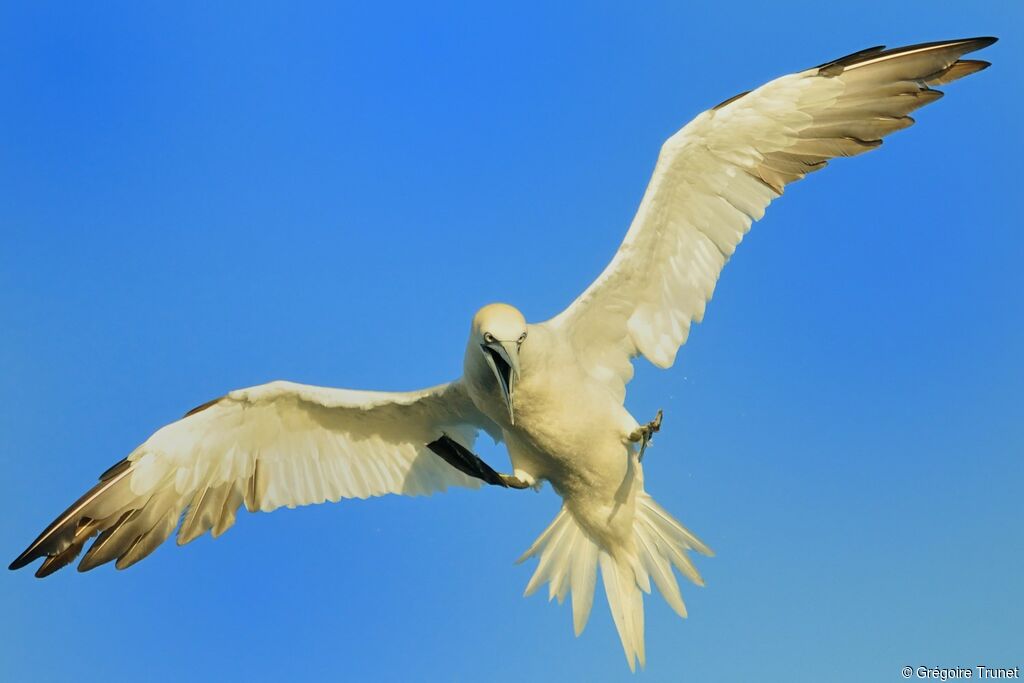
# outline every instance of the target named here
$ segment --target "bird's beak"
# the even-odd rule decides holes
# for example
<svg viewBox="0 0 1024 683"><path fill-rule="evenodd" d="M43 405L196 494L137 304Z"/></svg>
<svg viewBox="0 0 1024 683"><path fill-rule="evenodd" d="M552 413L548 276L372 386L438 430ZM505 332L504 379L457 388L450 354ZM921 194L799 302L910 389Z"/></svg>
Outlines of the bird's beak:
<svg viewBox="0 0 1024 683"><path fill-rule="evenodd" d="M501 389L509 415L510 421L514 426L515 420L513 405L514 390L520 374L519 355L519 344L515 341L507 342L496 341L481 345L488 363L495 375Z"/></svg>

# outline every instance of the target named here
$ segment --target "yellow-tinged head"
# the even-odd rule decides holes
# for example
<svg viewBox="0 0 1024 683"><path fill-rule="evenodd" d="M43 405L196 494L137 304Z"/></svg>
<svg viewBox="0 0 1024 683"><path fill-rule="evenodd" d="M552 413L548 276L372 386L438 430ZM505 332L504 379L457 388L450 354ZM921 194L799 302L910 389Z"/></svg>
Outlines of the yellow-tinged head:
<svg viewBox="0 0 1024 683"><path fill-rule="evenodd" d="M520 376L519 351L521 346L526 340L528 332L525 318L519 310L507 304L495 303L483 307L474 315L471 333L471 344L478 344L486 362L493 372L508 411L511 423L515 424L513 405L515 386Z"/></svg>
<svg viewBox="0 0 1024 683"><path fill-rule="evenodd" d="M502 303L491 303L478 310L474 316L472 326L473 334L479 337L481 343L489 343L489 341L499 341L520 342L524 341L527 333L527 323L522 313L513 306Z"/></svg>

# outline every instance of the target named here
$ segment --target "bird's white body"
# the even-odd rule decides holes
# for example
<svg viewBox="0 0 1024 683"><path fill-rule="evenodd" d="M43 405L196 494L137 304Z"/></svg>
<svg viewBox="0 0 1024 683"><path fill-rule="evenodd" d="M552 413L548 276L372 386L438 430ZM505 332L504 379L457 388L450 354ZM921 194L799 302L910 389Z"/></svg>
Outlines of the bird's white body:
<svg viewBox="0 0 1024 683"><path fill-rule="evenodd" d="M547 325L528 326L529 334L520 352L521 371L514 400L515 424L511 423L493 375L473 342L468 345L464 363L464 385L477 408L500 426L515 475L531 483L548 481L589 532L608 541L627 543L631 536L632 491L624 497L620 491L628 469L641 467L634 457L636 449L628 437L639 425L606 386L597 381L579 364L568 340ZM616 495L620 498L617 512L612 510Z"/></svg>
<svg viewBox="0 0 1024 683"><path fill-rule="evenodd" d="M644 491L642 466L635 437L639 423L624 407L621 395L582 362L566 328L556 320L530 326L513 306L495 304L482 308L474 318L465 352L462 384L475 407L501 430L516 478L529 486L548 481L563 500L561 513L524 556L540 555L540 562L527 588L527 596L547 581L551 598L572 594L574 623L577 636L586 624L592 603L597 567L601 566L606 593L631 667L644 660L642 591L650 592L650 577L680 616L687 614L672 569L673 565L698 584L704 583L685 553L691 549L710 555L711 551L655 503ZM510 398L482 346L505 347L516 360L516 378Z"/></svg>
<svg viewBox="0 0 1024 683"><path fill-rule="evenodd" d="M462 380L408 393L365 392L276 382L231 392L157 431L60 516L10 566L15 570L43 557L36 576L45 576L72 562L89 540L98 534L78 566L83 571L113 560L122 569L147 556L177 529L179 545L210 531L215 537L231 527L242 504L251 511L389 494L420 495L454 486L476 487L481 481L522 487L549 482L564 501L563 509L523 557L540 557L526 594L546 583L559 602L571 593L574 625L578 635L589 617L598 568L630 668L644 661L642 594L655 585L678 615L687 614L673 570L702 586L703 582L687 553L711 551L645 493L636 433L647 434L623 406L634 357L643 356L659 368L671 367L694 322L700 322L721 271L751 225L786 186L841 156L853 156L879 147L882 137L913 124L908 114L942 96L929 86L945 84L986 68L987 62L959 58L996 40L979 38L917 45L893 50L872 48L777 79L700 114L664 143L649 185L624 242L604 272L559 316L530 326L518 310L502 303L485 306L474 317L465 351ZM433 449L439 443L464 458L481 429L506 443L514 474L467 468Z"/></svg>

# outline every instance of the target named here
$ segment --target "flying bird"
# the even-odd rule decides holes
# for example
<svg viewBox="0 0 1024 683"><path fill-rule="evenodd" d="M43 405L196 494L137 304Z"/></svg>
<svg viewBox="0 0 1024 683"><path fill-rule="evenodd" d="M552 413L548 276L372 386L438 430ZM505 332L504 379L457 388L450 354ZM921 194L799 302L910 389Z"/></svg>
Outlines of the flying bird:
<svg viewBox="0 0 1024 683"><path fill-rule="evenodd" d="M589 619L598 570L630 670L645 663L643 595L655 585L675 612L687 616L675 572L703 586L689 552L712 555L710 548L651 498L644 489L643 456L662 415L642 424L623 406L635 358L641 356L660 368L670 368L693 323L701 320L722 268L753 223L788 184L824 167L831 158L856 155L879 147L884 136L912 125L911 112L942 97L935 88L988 67L988 62L959 58L994 43L996 38L971 38L889 49L874 47L774 80L701 113L664 143L636 216L611 263L564 312L545 322L530 323L511 304L491 304L474 313L464 353L464 375L455 381L419 391L392 393L316 387L280 381L235 391L204 404L155 432L50 524L9 567L17 570L42 557L35 576L44 577L74 561L89 540L96 537L78 565L81 572L112 561L122 570L147 556L176 530L179 546L209 532L216 538L232 526L241 505L251 512L387 494L424 495L453 486L478 487L485 483L519 490L549 483L563 500L561 511L520 559L540 558L525 594L548 584L550 597L571 597L574 629L578 636ZM497 473L471 450L480 430L505 443L511 463L510 473Z"/></svg>

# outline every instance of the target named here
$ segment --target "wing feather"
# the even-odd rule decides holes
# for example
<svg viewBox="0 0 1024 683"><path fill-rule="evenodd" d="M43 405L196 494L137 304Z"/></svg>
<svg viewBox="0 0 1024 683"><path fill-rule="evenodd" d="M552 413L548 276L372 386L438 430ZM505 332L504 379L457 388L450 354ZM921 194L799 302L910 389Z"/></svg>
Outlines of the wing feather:
<svg viewBox="0 0 1024 683"><path fill-rule="evenodd" d="M832 158L858 155L879 147L883 137L915 123L909 114L943 95L929 86L942 85L988 67L987 61L958 59L995 42L995 38L974 38L916 45L888 50L876 46L799 73L787 75L734 97L701 114L664 143L646 193L622 245L603 273L562 313L543 324L565 333L585 367L621 400L633 372L631 358L641 354L658 367L671 366L693 323L701 320L720 273L753 222L761 218L769 203L783 192L786 185L826 166Z"/></svg>
<svg viewBox="0 0 1024 683"><path fill-rule="evenodd" d="M386 494L424 495L452 486L479 487L479 481L460 472L429 451L427 444L446 434L470 449L480 427L496 434L497 428L478 412L458 382L410 393L363 392L276 382L234 392L196 408L180 420L160 429L126 458L102 474L100 482L65 511L10 565L14 570L43 557L37 576L45 576L73 561L91 537L98 535L78 566L82 572L114 560L120 570L146 557L172 534L183 516L177 539L180 546L210 531L215 538L232 526L241 504L252 512Z"/></svg>

